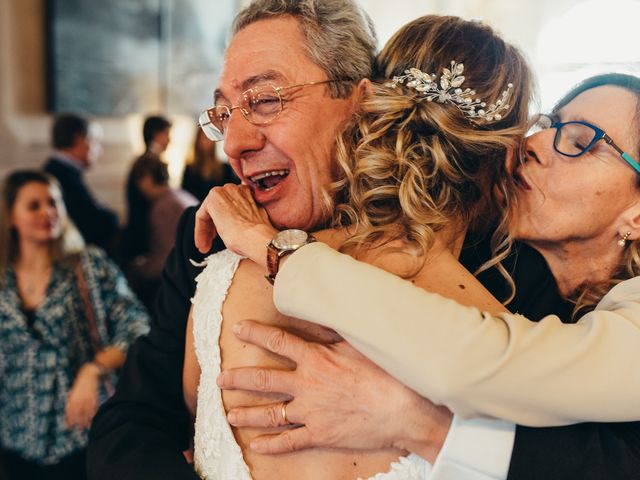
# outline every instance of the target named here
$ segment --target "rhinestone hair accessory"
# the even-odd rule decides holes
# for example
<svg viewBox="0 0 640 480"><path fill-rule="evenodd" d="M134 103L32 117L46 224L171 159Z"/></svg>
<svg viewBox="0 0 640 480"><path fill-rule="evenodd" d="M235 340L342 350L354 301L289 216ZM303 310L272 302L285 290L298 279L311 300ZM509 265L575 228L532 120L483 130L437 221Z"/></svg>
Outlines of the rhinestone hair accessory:
<svg viewBox="0 0 640 480"><path fill-rule="evenodd" d="M404 71L404 75L394 76L391 82L384 84L389 87L396 88L399 83L419 91L430 102L435 100L439 103L452 103L467 117L476 122L490 122L502 120L502 113L511 107L507 102L514 84L509 83L506 90L504 90L495 104L487 104L479 98L474 98L476 91L469 88L461 89L464 79L464 64L451 61L451 68L443 68L439 83L436 74L427 74L416 68L411 68Z"/></svg>

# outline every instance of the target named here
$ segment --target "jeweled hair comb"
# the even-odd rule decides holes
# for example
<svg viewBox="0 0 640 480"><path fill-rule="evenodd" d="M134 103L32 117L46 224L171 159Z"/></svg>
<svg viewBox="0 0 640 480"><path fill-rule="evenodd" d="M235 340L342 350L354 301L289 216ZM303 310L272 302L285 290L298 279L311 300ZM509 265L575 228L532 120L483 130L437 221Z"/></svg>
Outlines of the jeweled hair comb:
<svg viewBox="0 0 640 480"><path fill-rule="evenodd" d="M479 121L490 122L502 120L502 113L511 107L507 102L514 84L510 83L495 104L487 104L479 98L474 98L476 91L469 88L463 90L461 87L465 79L463 75L464 65L451 60L451 68L444 68L438 83L436 74L427 74L416 68L411 68L404 71L404 75L394 76L391 82L384 84L389 87L396 88L399 83L418 91L430 102L435 100L440 103L451 103L461 110L465 116L477 122Z"/></svg>

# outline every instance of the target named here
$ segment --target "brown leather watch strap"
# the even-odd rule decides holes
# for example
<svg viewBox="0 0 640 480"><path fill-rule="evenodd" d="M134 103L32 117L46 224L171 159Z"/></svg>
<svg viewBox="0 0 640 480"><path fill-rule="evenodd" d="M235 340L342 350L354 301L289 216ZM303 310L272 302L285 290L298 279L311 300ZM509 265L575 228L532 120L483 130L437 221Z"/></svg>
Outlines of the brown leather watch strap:
<svg viewBox="0 0 640 480"><path fill-rule="evenodd" d="M279 262L280 258L278 249L270 243L267 246L267 266L268 274L264 277L273 285L275 281L275 277L279 269Z"/></svg>
<svg viewBox="0 0 640 480"><path fill-rule="evenodd" d="M268 273L265 277L273 286L276 276L279 270L280 263L280 259L296 251L303 246L316 241L316 240L311 234L306 234L306 240L305 242L287 249L283 248L278 248L275 244L275 239L267 245L267 267ZM303 234L307 232L299 232Z"/></svg>

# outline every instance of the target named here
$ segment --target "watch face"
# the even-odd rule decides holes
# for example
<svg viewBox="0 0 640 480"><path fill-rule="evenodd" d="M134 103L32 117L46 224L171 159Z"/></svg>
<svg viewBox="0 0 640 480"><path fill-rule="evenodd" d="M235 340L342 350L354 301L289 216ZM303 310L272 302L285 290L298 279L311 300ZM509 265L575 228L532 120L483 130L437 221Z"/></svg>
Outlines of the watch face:
<svg viewBox="0 0 640 480"><path fill-rule="evenodd" d="M306 243L308 239L308 234L304 231L296 229L289 229L280 232L273 238L273 245L280 250L294 250L300 247Z"/></svg>

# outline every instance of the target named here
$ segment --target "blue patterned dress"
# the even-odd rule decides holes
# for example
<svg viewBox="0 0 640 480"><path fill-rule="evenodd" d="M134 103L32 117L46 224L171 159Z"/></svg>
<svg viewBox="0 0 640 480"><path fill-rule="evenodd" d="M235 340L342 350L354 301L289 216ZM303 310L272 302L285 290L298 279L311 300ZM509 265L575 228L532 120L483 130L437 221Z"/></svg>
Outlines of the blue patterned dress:
<svg viewBox="0 0 640 480"><path fill-rule="evenodd" d="M88 325L73 265L54 265L44 302L35 310L31 326L21 308L22 304L17 291L15 273L11 268L3 272L4 282L0 291L0 442L2 449L13 452L25 459L43 465L55 464L64 457L85 447L88 440L88 432L66 428L64 418L65 406L68 392L80 367L94 356ZM148 316L144 308L131 292L122 274L100 249L89 247L81 256L81 262L93 307L102 346L117 346L125 352L134 339L148 331ZM102 390L101 401L107 395Z"/></svg>

